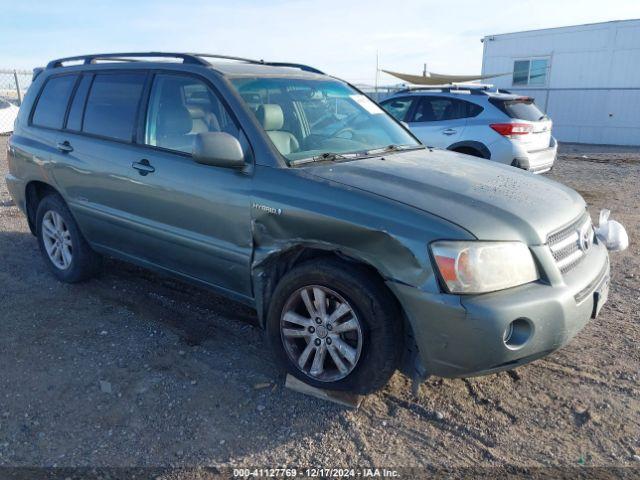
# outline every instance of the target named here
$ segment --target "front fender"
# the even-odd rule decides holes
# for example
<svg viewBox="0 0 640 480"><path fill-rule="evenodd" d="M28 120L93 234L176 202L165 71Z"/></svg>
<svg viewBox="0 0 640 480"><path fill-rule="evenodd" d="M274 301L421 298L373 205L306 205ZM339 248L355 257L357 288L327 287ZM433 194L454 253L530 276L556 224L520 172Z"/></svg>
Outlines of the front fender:
<svg viewBox="0 0 640 480"><path fill-rule="evenodd" d="M252 200L252 233L254 248L252 263L252 277L258 313L267 306L268 298L264 298L264 292L269 290L269 272L273 265L272 260L294 250L308 248L327 251L358 261L375 269L384 280L416 287L429 291L440 291L426 247L434 239L471 239L470 233L440 218L404 204L370 193L307 174L299 170L258 167L255 176L256 186Z"/></svg>

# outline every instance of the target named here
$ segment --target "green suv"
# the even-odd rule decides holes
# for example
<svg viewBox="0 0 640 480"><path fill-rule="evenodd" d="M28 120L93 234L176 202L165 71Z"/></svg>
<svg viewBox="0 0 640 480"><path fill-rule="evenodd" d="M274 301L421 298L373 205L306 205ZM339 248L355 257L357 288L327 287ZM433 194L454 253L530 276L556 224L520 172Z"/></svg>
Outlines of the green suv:
<svg viewBox="0 0 640 480"><path fill-rule="evenodd" d="M606 235L596 236L583 199L574 190L539 176L459 153L431 150L421 145L406 128L350 84L304 65L258 61L207 54L119 53L59 59L34 72L35 79L24 100L8 148L9 173L6 180L14 200L26 216L50 270L60 281L85 281L99 271L102 256L112 256L206 287L255 308L275 353L287 371L313 386L364 393L382 388L399 367L417 379L430 375L471 376L513 368L560 348L597 314L607 297L609 270Z"/></svg>

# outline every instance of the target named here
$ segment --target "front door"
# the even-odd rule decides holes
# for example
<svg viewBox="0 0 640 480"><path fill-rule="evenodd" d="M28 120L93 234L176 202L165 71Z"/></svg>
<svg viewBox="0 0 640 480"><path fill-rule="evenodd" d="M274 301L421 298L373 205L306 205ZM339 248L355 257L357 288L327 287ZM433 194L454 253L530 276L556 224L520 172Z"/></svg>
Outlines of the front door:
<svg viewBox="0 0 640 480"><path fill-rule="evenodd" d="M196 134L211 131L221 131L233 135L246 145L243 134L214 91L199 78L181 74L161 73L154 76L147 108L144 135L140 142L146 145L136 150L136 158L128 170L128 188L123 192L128 213L136 220L142 241L129 248L131 254L162 267L247 297L251 297L250 266L252 247L250 204L251 176L243 171L197 164L190 155Z"/></svg>

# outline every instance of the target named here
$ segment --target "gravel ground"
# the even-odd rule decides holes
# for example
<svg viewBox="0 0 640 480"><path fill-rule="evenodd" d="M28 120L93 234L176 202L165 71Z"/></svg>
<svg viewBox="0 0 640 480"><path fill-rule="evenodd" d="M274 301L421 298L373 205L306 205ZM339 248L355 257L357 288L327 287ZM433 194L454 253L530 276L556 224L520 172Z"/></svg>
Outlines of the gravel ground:
<svg viewBox="0 0 640 480"><path fill-rule="evenodd" d="M0 181L0 461L0 466L173 466L192 467L218 465L271 467L284 464L304 466L424 466L447 467L492 466L540 467L549 466L640 467L640 354L638 350L640 293L640 210L640 149L564 146L551 177L578 190L588 202L594 220L599 210L607 206L628 229L632 244L626 252L612 256L612 292L601 314L564 349L517 370L473 379L428 379L413 396L408 379L397 373L384 391L366 398L358 411L348 410L283 389L283 378L273 362L251 310L213 294L110 259L102 277L81 285L61 285L47 272L24 218L10 200L4 181ZM3 179L7 166L2 154L0 175ZM5 151L6 137L0 137L0 151ZM186 471L174 478L188 478L193 474Z"/></svg>

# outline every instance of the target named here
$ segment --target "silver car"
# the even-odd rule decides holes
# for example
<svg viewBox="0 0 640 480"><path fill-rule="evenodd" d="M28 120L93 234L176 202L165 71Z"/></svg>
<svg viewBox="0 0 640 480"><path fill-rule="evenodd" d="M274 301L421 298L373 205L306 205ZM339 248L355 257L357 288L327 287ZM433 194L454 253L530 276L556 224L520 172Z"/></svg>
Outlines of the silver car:
<svg viewBox="0 0 640 480"><path fill-rule="evenodd" d="M550 171L557 155L557 142L551 133L552 121L535 104L533 98L516 95L485 86L455 86L443 88L413 88L400 91L380 103L386 110L399 120L407 123L412 131L425 145L459 152L507 164L537 173Z"/></svg>

